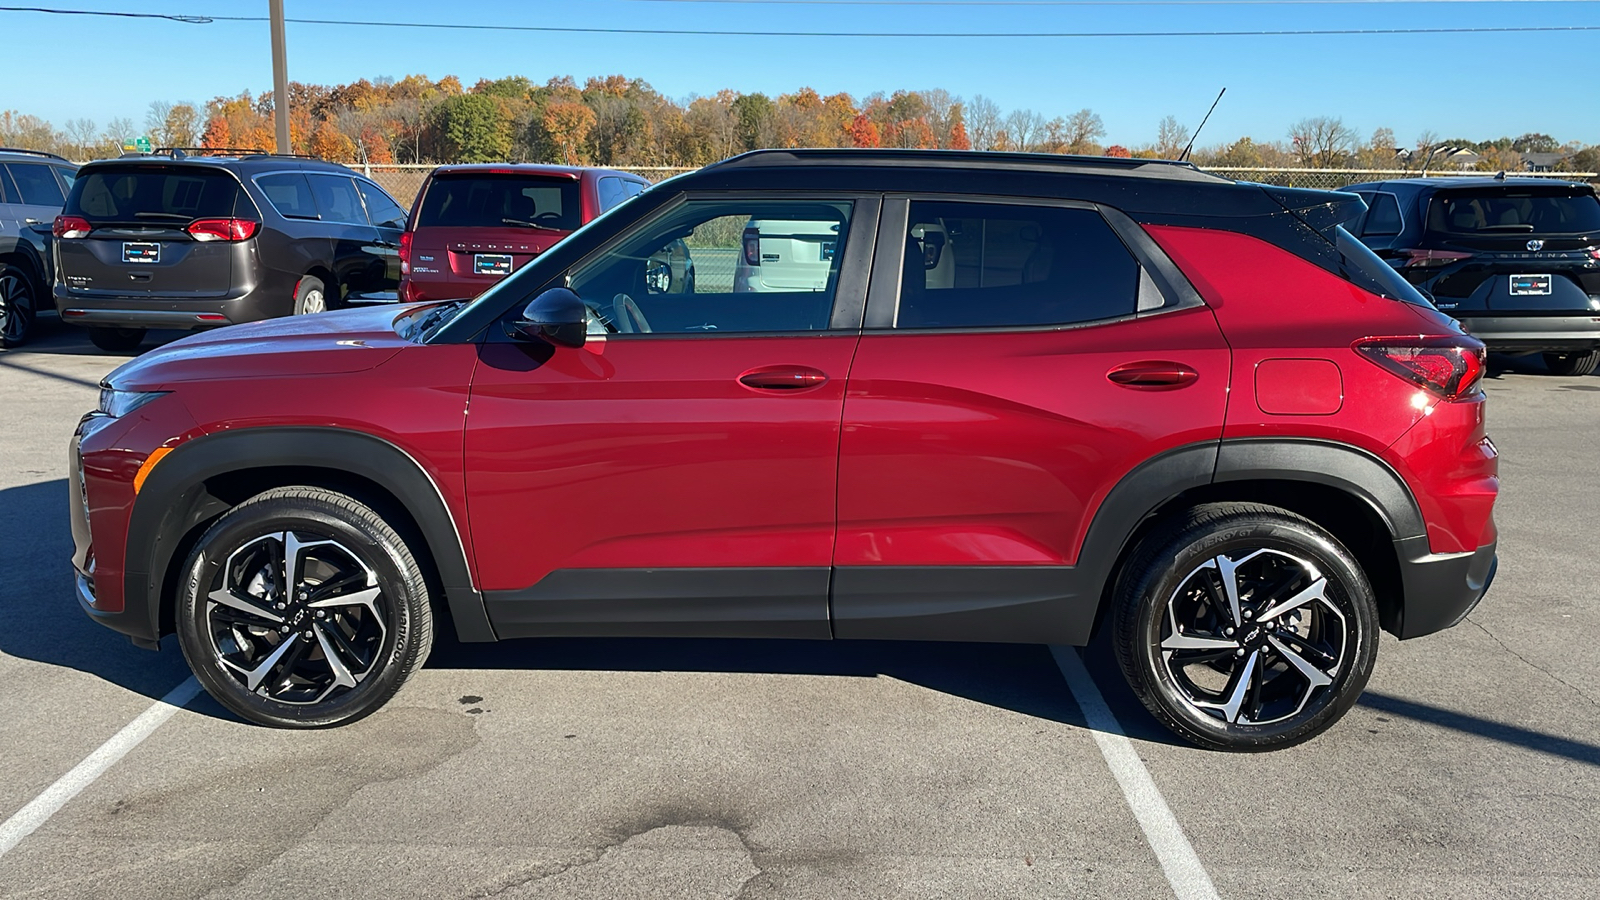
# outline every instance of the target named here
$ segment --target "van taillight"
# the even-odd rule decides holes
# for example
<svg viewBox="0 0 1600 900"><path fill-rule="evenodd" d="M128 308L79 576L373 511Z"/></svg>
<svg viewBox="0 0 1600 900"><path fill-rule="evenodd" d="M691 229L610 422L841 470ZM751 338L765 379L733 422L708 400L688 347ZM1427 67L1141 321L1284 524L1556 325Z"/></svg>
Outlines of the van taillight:
<svg viewBox="0 0 1600 900"><path fill-rule="evenodd" d="M253 220L236 218L208 218L195 220L188 225L186 230L196 241L225 241L234 242L246 240L254 236L261 224Z"/></svg>
<svg viewBox="0 0 1600 900"><path fill-rule="evenodd" d="M749 266L759 266L761 262L760 235L759 228L746 228L743 233L743 251L745 263Z"/></svg>
<svg viewBox="0 0 1600 900"><path fill-rule="evenodd" d="M1485 370L1486 356L1485 345L1473 337L1462 336L1368 338L1354 343L1354 349L1383 368L1424 388L1446 400L1454 400L1476 393Z"/></svg>
<svg viewBox="0 0 1600 900"><path fill-rule="evenodd" d="M413 238L413 232L407 231L401 234L398 253L402 275L409 275Z"/></svg>
<svg viewBox="0 0 1600 900"><path fill-rule="evenodd" d="M62 239L76 239L86 237L92 230L92 225L86 219L76 216L61 215L55 218L52 228L52 233L54 237Z"/></svg>
<svg viewBox="0 0 1600 900"><path fill-rule="evenodd" d="M1406 249L1398 252L1405 254L1404 258L1400 260L1400 268L1424 268L1444 266L1462 260L1471 258L1474 254L1467 252L1427 249Z"/></svg>

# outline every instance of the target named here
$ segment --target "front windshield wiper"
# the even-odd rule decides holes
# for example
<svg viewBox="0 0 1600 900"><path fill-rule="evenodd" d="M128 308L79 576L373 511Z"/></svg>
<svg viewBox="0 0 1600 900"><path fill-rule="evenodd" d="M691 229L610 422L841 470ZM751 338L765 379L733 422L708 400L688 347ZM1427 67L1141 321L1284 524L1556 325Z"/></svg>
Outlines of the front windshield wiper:
<svg viewBox="0 0 1600 900"><path fill-rule="evenodd" d="M1520 232L1525 233L1534 231L1534 226L1531 224L1506 224L1502 225L1493 225L1485 226L1479 229L1480 232Z"/></svg>
<svg viewBox="0 0 1600 900"><path fill-rule="evenodd" d="M465 299L446 302L426 311L415 324L416 343L425 343L467 303Z"/></svg>
<svg viewBox="0 0 1600 900"><path fill-rule="evenodd" d="M502 218L502 223L542 230L551 231L560 231L561 229L525 220L509 218Z"/></svg>

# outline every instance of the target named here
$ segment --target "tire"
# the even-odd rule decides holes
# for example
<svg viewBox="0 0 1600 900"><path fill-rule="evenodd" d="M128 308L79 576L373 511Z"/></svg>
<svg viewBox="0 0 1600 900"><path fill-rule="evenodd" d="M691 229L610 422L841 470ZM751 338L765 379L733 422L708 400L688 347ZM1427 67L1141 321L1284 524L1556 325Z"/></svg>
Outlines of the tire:
<svg viewBox="0 0 1600 900"><path fill-rule="evenodd" d="M1207 749L1252 752L1280 749L1308 740L1330 727L1354 704L1369 679L1376 657L1378 619L1372 590L1360 565L1336 539L1309 520L1277 508L1254 504L1227 503L1196 506L1143 539L1121 572L1115 594L1114 641L1119 663L1132 690L1155 717L1182 738ZM1236 615L1227 585L1230 581L1239 602Z"/></svg>
<svg viewBox="0 0 1600 900"><path fill-rule="evenodd" d="M1543 354L1543 360L1552 374L1564 376L1586 376L1592 374L1600 365L1600 351L1555 353L1549 352Z"/></svg>
<svg viewBox="0 0 1600 900"><path fill-rule="evenodd" d="M327 311L333 307L328 299L324 283L318 278L309 275L302 278L297 286L293 311L294 315L314 314Z"/></svg>
<svg viewBox="0 0 1600 900"><path fill-rule="evenodd" d="M11 348L20 346L28 340L37 317L38 293L35 281L26 270L13 265L0 263L0 347Z"/></svg>
<svg viewBox="0 0 1600 900"><path fill-rule="evenodd" d="M126 328L99 326L90 326L88 330L91 342L102 351L111 352L125 352L136 349L142 344L147 330L140 328Z"/></svg>
<svg viewBox="0 0 1600 900"><path fill-rule="evenodd" d="M348 496L312 487L286 487L261 493L228 512L204 533L188 560L177 600L176 620L180 646L189 665L210 696L247 721L281 728L316 728L342 725L361 719L384 705L429 655L434 637L428 590L416 558L404 540L374 510ZM282 587L296 582L310 590L285 593ZM284 559L294 560L292 578L285 578Z"/></svg>

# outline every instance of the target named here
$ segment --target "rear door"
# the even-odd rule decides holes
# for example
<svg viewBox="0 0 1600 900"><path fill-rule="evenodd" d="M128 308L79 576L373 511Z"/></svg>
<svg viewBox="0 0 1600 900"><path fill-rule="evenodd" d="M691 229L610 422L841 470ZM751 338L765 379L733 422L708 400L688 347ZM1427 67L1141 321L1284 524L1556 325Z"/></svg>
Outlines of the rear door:
<svg viewBox="0 0 1600 900"><path fill-rule="evenodd" d="M195 219L240 217L256 219L257 213L232 173L200 164L128 163L97 166L81 171L61 213L86 218L93 228L86 237L58 241L59 277L70 291L88 296L200 299L225 296L233 284L233 243L196 241L184 228Z"/></svg>
<svg viewBox="0 0 1600 900"><path fill-rule="evenodd" d="M400 237L405 229L407 214L392 197L374 183L358 178L356 184L366 209L367 217L377 231L378 243L375 251L384 263L381 290L392 291L398 287L401 274L399 253Z"/></svg>
<svg viewBox="0 0 1600 900"><path fill-rule="evenodd" d="M862 340L853 363L844 411L839 474L839 528L833 596L835 636L1052 641L1083 637L1100 598L1098 585L1081 585L1072 578L1087 527L1112 487L1135 467L1177 447L1220 439L1228 386L1229 353L1212 313L1193 293L1177 294L1163 272L1143 264L1161 251L1127 218L1086 204L915 198L886 199Z"/></svg>
<svg viewBox="0 0 1600 900"><path fill-rule="evenodd" d="M327 173L307 172L306 177L316 204L323 233L332 242L333 266L339 282L353 292L368 293L384 290L388 265L378 230L369 220L354 177ZM339 299L336 286L328 286L332 298Z"/></svg>
<svg viewBox="0 0 1600 900"><path fill-rule="evenodd" d="M17 196L11 198L18 226L28 232L23 235L37 250L45 246L55 217L61 212L65 199L63 187L55 174L56 167L43 163L23 163L13 162L6 165L10 178L11 185Z"/></svg>

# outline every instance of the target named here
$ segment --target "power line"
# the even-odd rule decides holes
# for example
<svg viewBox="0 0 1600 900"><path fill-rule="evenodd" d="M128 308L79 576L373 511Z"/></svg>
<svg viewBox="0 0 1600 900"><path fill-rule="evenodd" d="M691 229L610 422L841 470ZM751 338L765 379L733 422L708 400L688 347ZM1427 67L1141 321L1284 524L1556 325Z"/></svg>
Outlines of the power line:
<svg viewBox="0 0 1600 900"><path fill-rule="evenodd" d="M437 30L490 31L575 34L675 36L916 39L1030 39L1353 36L1440 34L1466 35L1471 34L1576 33L1600 32L1600 25L1498 26L1465 26L1308 29L1025 32L918 32L762 30L748 29L676 29L521 25L292 18L286 22L311 25ZM34 12L47 14L160 19L192 24L205 24L213 22L268 22L266 16L178 15L32 7L0 6L0 11ZM1324 0L1324 2L1361 2L1365 0ZM1232 2L1263 2L1267 0L1232 0Z"/></svg>
<svg viewBox="0 0 1600 900"><path fill-rule="evenodd" d="M645 2L687 4L716 3L722 4L911 7L919 6L938 7L966 7L1135 6L1197 6L1220 5L1269 6L1340 5L1518 4L1539 3L1594 3L1598 0L624 0L624 2Z"/></svg>

